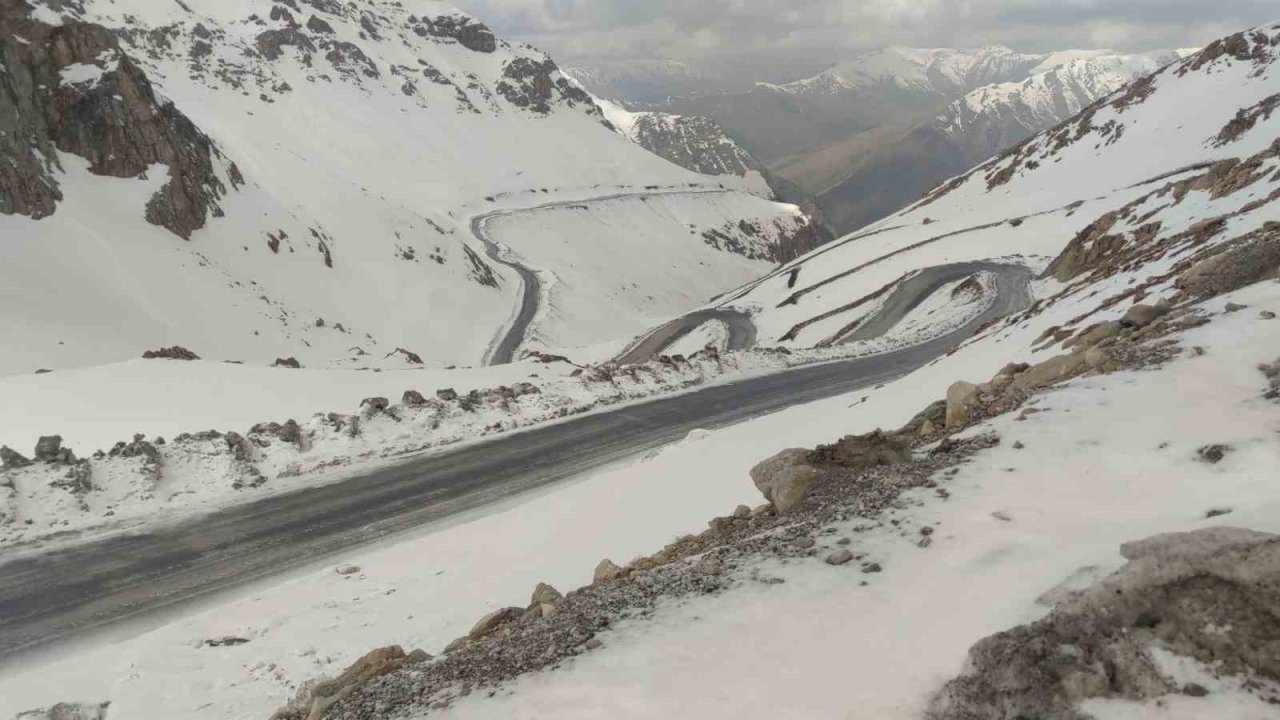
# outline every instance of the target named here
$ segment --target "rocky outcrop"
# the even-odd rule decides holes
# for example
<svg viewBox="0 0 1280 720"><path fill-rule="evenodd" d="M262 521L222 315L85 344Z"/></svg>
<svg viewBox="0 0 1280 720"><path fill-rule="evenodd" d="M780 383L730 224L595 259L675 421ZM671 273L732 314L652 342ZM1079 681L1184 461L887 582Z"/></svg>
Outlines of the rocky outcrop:
<svg viewBox="0 0 1280 720"><path fill-rule="evenodd" d="M6 446L0 446L0 470L14 470L30 466L33 462L20 453Z"/></svg>
<svg viewBox="0 0 1280 720"><path fill-rule="evenodd" d="M200 360L200 357L192 351L180 346L175 346L165 348L161 348L157 350L149 350L143 353L143 359L165 359L187 361L193 361Z"/></svg>
<svg viewBox="0 0 1280 720"><path fill-rule="evenodd" d="M864 470L877 467L901 464L911 460L911 439L889 434L877 430L871 433L863 435L849 435L830 445L820 445L807 457L810 463L816 465L832 465L855 470Z"/></svg>
<svg viewBox="0 0 1280 720"><path fill-rule="evenodd" d="M1164 674L1150 652L1155 648L1212 666L1216 675L1280 678L1280 619L1274 609L1280 606L1280 536L1230 528L1213 529L1159 536L1121 546L1121 553L1129 562L1118 572L1097 585L1066 597L1046 619L983 639L970 650L968 669L937 694L926 716L931 720L974 720L989 718L1053 718L1085 720L1078 704L1093 698L1119 698L1142 701L1180 693L1197 694Z"/></svg>
<svg viewBox="0 0 1280 720"><path fill-rule="evenodd" d="M821 475L821 470L810 463L810 450L794 448L782 451L772 457L761 462L751 469L750 475L756 487L778 512L788 512L800 505L807 496L813 484Z"/></svg>
<svg viewBox="0 0 1280 720"><path fill-rule="evenodd" d="M496 91L515 106L543 115L551 114L553 104L562 104L569 107L586 106L589 114L598 116L603 121L603 114L587 92L564 77L555 62L545 57L540 61L525 57L520 57L507 63L503 69L503 80L497 84Z"/></svg>
<svg viewBox="0 0 1280 720"><path fill-rule="evenodd" d="M1232 291L1274 277L1280 277L1280 223L1268 223L1262 235L1198 262L1179 277L1177 285L1180 289L1194 296L1210 296Z"/></svg>
<svg viewBox="0 0 1280 720"><path fill-rule="evenodd" d="M488 54L497 51L497 41L493 32L484 24L464 15L446 15L433 18L418 18L410 17L410 22L415 33L423 37L448 38L455 40L462 46L475 52Z"/></svg>
<svg viewBox="0 0 1280 720"><path fill-rule="evenodd" d="M155 163L167 166L169 179L145 206L145 219L186 239L220 212L218 201L228 192L219 170L236 186L243 181L234 165L226 161L210 139L171 103L159 100L145 74L122 49L115 34L105 27L68 18L56 27L31 19L25 0L0 0L0 62L7 70L0 75L0 152L8 161L0 165L0 213L25 215L37 219L53 214L62 197L54 171L58 169L57 151L87 159L91 173L120 178L142 177Z"/></svg>

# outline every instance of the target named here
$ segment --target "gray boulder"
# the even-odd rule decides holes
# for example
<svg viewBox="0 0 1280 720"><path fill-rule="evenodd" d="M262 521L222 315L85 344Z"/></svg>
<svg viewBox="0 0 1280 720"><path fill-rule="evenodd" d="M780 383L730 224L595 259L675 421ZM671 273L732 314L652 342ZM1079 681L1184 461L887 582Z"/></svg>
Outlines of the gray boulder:
<svg viewBox="0 0 1280 720"><path fill-rule="evenodd" d="M821 470L809 463L810 450L794 448L785 450L751 468L750 475L756 487L775 508L778 512L788 512L800 504L807 496L812 485L821 474Z"/></svg>
<svg viewBox="0 0 1280 720"><path fill-rule="evenodd" d="M471 630L469 634L470 638L477 639L489 634L501 626L518 620L524 612L523 608L508 607L496 610L481 618Z"/></svg>
<svg viewBox="0 0 1280 720"><path fill-rule="evenodd" d="M19 453L6 446L0 446L0 469L5 470L11 470L25 467L31 465L31 461Z"/></svg>
<svg viewBox="0 0 1280 720"><path fill-rule="evenodd" d="M1280 622L1273 608L1280 607L1280 536L1233 528L1215 528L1194 532L1163 535L1123 545L1120 552L1129 562L1121 570L1095 586L1067 594L1045 619L985 638L971 648L965 672L947 684L934 699L925 717L931 720L975 720L979 718L1045 718L1085 720L1078 704L1093 698L1118 698L1141 701L1183 692L1182 686L1161 673L1150 652L1155 647L1214 666L1215 674L1249 677L1280 677Z"/></svg>
<svg viewBox="0 0 1280 720"><path fill-rule="evenodd" d="M868 434L846 436L833 445L822 445L809 455L809 460L812 464L821 465L827 464L854 469L868 469L876 467L900 464L911 461L911 440L906 437L886 434L879 430Z"/></svg>
<svg viewBox="0 0 1280 720"><path fill-rule="evenodd" d="M608 559L604 559L596 567L593 574L593 581L596 583L608 582L616 579L622 576L625 571L620 567Z"/></svg>
<svg viewBox="0 0 1280 720"><path fill-rule="evenodd" d="M550 585L545 583L539 583L531 595L531 605L557 604L563 600L563 596L560 592Z"/></svg>
<svg viewBox="0 0 1280 720"><path fill-rule="evenodd" d="M977 385L963 381L959 381L950 386L947 391L946 408L946 426L952 428L962 426L968 419L968 413L978 397L979 391Z"/></svg>
<svg viewBox="0 0 1280 720"><path fill-rule="evenodd" d="M1137 304L1130 307L1120 321L1121 325L1136 328L1142 328L1149 325L1167 313L1167 309L1149 305L1141 304Z"/></svg>

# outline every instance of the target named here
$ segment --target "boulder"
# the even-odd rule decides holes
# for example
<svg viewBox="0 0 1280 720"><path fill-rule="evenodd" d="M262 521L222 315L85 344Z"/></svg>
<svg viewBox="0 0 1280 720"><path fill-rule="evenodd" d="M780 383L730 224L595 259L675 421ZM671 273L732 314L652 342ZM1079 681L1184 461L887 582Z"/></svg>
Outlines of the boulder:
<svg viewBox="0 0 1280 720"><path fill-rule="evenodd" d="M535 605L554 604L563 601L563 595L551 585L544 583L539 583L536 587L531 596L531 606Z"/></svg>
<svg viewBox="0 0 1280 720"><path fill-rule="evenodd" d="M41 462L56 462L61 459L63 438L61 436L54 435L40 437L35 448L35 460Z"/></svg>
<svg viewBox="0 0 1280 720"><path fill-rule="evenodd" d="M277 358L271 367L276 367L292 369L301 369L302 367L301 363L294 357L287 358Z"/></svg>
<svg viewBox="0 0 1280 720"><path fill-rule="evenodd" d="M414 390L407 390L402 397L402 404L406 406L415 407L425 405L427 402L426 398L418 391Z"/></svg>
<svg viewBox="0 0 1280 720"><path fill-rule="evenodd" d="M469 638L478 639L493 632L501 626L519 620L524 612L524 608L509 607L496 610L486 615L475 624L469 633Z"/></svg>
<svg viewBox="0 0 1280 720"><path fill-rule="evenodd" d="M968 422L969 410L976 402L979 390L975 384L963 381L959 381L948 387L946 403L946 427L951 428L959 427Z"/></svg>
<svg viewBox="0 0 1280 720"><path fill-rule="evenodd" d="M750 475L755 485L778 512L788 512L800 504L807 496L814 481L821 475L821 471L809 463L809 450L794 448L785 450L751 468Z"/></svg>
<svg viewBox="0 0 1280 720"><path fill-rule="evenodd" d="M110 702L96 703L76 703L62 702L47 708L21 712L16 715L15 720L107 720Z"/></svg>
<svg viewBox="0 0 1280 720"><path fill-rule="evenodd" d="M445 388L436 390L436 396L440 401L449 402L457 400L459 396L457 392L452 388Z"/></svg>
<svg viewBox="0 0 1280 720"><path fill-rule="evenodd" d="M373 397L364 399L361 403L361 409L366 416L370 416L384 412L390 407L390 402L388 398L382 397Z"/></svg>
<svg viewBox="0 0 1280 720"><path fill-rule="evenodd" d="M836 566L846 564L853 560L853 553L846 548L840 548L829 554L825 560L827 564Z"/></svg>
<svg viewBox="0 0 1280 720"><path fill-rule="evenodd" d="M624 570L608 559L604 559L596 567L593 574L593 579L594 583L602 583L611 581L620 577L624 574Z"/></svg>
<svg viewBox="0 0 1280 720"><path fill-rule="evenodd" d="M143 359L167 359L187 361L193 361L201 359L195 353L181 346L174 346L167 348L162 348L158 350L149 350L143 353Z"/></svg>
<svg viewBox="0 0 1280 720"><path fill-rule="evenodd" d="M745 505L738 505L733 512L733 517L739 519L745 519L751 517L751 508Z"/></svg>
<svg viewBox="0 0 1280 720"><path fill-rule="evenodd" d="M882 466L897 465L911 460L911 442L909 438L886 434L879 430L868 434L846 436L833 445L821 445L808 457L812 464L830 464L859 470Z"/></svg>
<svg viewBox="0 0 1280 720"><path fill-rule="evenodd" d="M399 669L407 657L402 648L398 646L390 646L371 651L346 669L341 675L336 678L318 683L312 688L305 706L308 712L306 720L319 720L324 717L326 710L339 700L366 685L371 681Z"/></svg>
<svg viewBox="0 0 1280 720"><path fill-rule="evenodd" d="M1077 348L1091 348L1106 340L1121 334L1123 327L1120 322L1105 322L1093 327L1078 337L1074 344Z"/></svg>
<svg viewBox="0 0 1280 720"><path fill-rule="evenodd" d="M1075 376L1087 366L1083 352L1057 356L1034 366L1014 379L1013 387L1023 390L1031 390L1044 388Z"/></svg>
<svg viewBox="0 0 1280 720"><path fill-rule="evenodd" d="M1151 701L1184 692L1184 685L1165 676L1152 658L1155 648L1209 665L1217 676L1280 678L1280 628L1271 609L1280 605L1280 537L1236 528L1213 528L1194 532L1158 536L1121 546L1121 555L1129 561L1122 569L1090 588L1045 596L1058 602L1050 614L1039 621L990 636L972 647L963 673L946 685L934 698L924 717L930 720L969 720L973 718L1053 718L1082 720L1079 704L1096 697ZM1192 716L1227 717L1206 707Z"/></svg>
<svg viewBox="0 0 1280 720"><path fill-rule="evenodd" d="M1135 328L1144 328L1167 313L1168 309L1144 304L1136 304L1129 308L1119 322L1123 326Z"/></svg>
<svg viewBox="0 0 1280 720"><path fill-rule="evenodd" d="M1194 296L1212 296L1232 291L1275 276L1280 269L1280 237L1273 231L1252 241L1198 262L1180 276L1175 285L1180 289Z"/></svg>
<svg viewBox="0 0 1280 720"><path fill-rule="evenodd" d="M1110 352L1104 348L1095 346L1088 349L1084 354L1084 358L1086 363L1091 369L1099 371L1107 371L1114 366L1114 360Z"/></svg>
<svg viewBox="0 0 1280 720"><path fill-rule="evenodd" d="M12 470L28 466L33 463L24 456L8 447L9 446L0 446L0 469L5 470Z"/></svg>

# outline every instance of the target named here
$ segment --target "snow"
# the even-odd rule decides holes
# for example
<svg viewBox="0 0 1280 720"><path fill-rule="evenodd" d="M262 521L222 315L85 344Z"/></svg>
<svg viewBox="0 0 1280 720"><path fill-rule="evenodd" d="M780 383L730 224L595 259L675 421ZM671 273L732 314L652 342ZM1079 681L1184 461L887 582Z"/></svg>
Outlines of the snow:
<svg viewBox="0 0 1280 720"><path fill-rule="evenodd" d="M219 201L225 216L213 218L187 242L143 220L146 204L168 172L160 166L146 180L106 178L89 173L85 161L62 154L56 178L65 196L53 216L40 220L0 215L0 232L8 241L0 251L0 323L11 330L14 350L0 355L0 375L118 363L161 345L184 345L205 356L265 363L293 355L309 367L343 360L355 345L374 355L404 346L438 367L478 362L495 332L519 300L516 274L496 265L491 283L481 283L472 256L484 257L482 245L469 235L469 218L497 209L519 209L557 200L578 200L652 187L692 189L723 184L676 167L605 128L595 105L554 100L547 116L517 107L496 93L506 64L521 58L540 63L547 56L527 46L503 41L492 55L415 34L407 17L457 13L445 3L367 3L381 39L368 36L355 9L325 15L337 41L354 43L370 58L379 75L345 74L319 51L308 60L293 46L269 62L256 49L258 34L284 22L268 21L270 2L195 0L185 4L94 0L85 4L82 20L131 30L121 47L146 73L158 91L214 140L226 157L219 170L225 185L233 162L248 182ZM668 246L668 257L635 259L649 268L707 256L701 238ZM191 65L197 21L213 34L211 55ZM67 69L63 81L74 87L97 80L102 70L83 64ZM731 286L708 283L692 289L700 301ZM790 205L754 209L786 220L796 213ZM427 62L449 86L422 76ZM708 281L741 277L732 271L707 274ZM332 255L333 267L325 267L322 243ZM737 260L725 252L718 257L734 268ZM270 235L280 239L277 253L269 248ZM728 176L722 183L732 189L742 183ZM144 30L172 26L164 35ZM565 258L547 259L549 271ZM613 269L617 286L625 271Z"/></svg>
<svg viewBox="0 0 1280 720"><path fill-rule="evenodd" d="M1252 369L1278 352L1256 309L1280 310L1280 286L1272 282L1213 301L1214 323L1188 333L1182 344L1210 348L1206 356L1185 356L1163 369L1080 380L1038 402L1043 412L1024 423L998 417L989 427L1005 439L948 481L949 501L920 494L920 506L896 514L904 529L886 526L857 534L858 548L871 552L886 572L872 577L815 563L764 567L787 583L668 605L646 624L626 622L602 636L606 646L557 672L526 676L496 698L468 698L445 717L674 717L775 717L782 708L795 717L845 717L851 706L885 719L916 717L930 693L961 668L967 648L978 638L1043 615L1036 598L1065 581L1086 582L1120 566L1119 543L1155 533L1227 524L1280 533L1280 489L1272 480L1279 457L1280 410L1261 399L1262 375ZM150 624L129 626L89 644L31 659L0 674L0 715L67 699L112 700L112 711L130 718L262 718L307 678L338 671L369 648L393 643L436 651L490 609L520 602L538 581L568 589L587 582L601 556L620 561L653 550L739 504L759 501L746 470L773 449L826 442L839 435L902 423L957 379L989 377L1018 342L972 344L950 358L886 387L803 406L714 432L697 432L680 445L436 527L386 546L356 550ZM1228 442L1237 450L1216 467L1194 461L1195 449L1209 442ZM915 528L926 523L938 528L930 549L915 547ZM204 638L248 636L246 646L201 648ZM332 568L350 562L362 573L345 579ZM1251 310L1221 315L1227 300L1249 305ZM1232 507L1228 516L1204 520L1206 509ZM1017 331L1024 341L1038 328Z"/></svg>

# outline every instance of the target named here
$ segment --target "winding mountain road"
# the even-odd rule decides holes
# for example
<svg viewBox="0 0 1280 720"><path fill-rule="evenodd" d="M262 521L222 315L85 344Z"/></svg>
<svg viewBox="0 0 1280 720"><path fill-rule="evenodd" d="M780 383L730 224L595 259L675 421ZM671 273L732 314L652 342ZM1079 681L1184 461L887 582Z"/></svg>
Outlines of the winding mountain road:
<svg viewBox="0 0 1280 720"><path fill-rule="evenodd" d="M998 298L986 311L959 329L922 344L882 354L804 367L578 417L440 453L417 457L335 483L269 498L135 534L0 561L0 663L22 664L23 651L75 638L94 628L169 608L432 523L465 510L559 481L680 439L693 429L722 427L785 408L888 381L911 372L951 349L988 321L1029 304L1028 272L1013 266L999 266Z"/></svg>
<svg viewBox="0 0 1280 720"><path fill-rule="evenodd" d="M726 350L744 350L755 346L757 333L756 328L748 313L730 308L715 308L694 311L671 321L649 332L614 360L619 364L641 364L659 354L705 323L712 322L723 322L728 329L729 333Z"/></svg>
<svg viewBox="0 0 1280 720"><path fill-rule="evenodd" d="M542 287L536 271L504 253L502 247L492 240L487 231L488 222L494 218L578 206L588 206L595 203L623 199L652 197L666 195L688 195L725 194L737 191L721 188L682 188L676 189L611 194L578 200L556 201L530 207L498 210L473 217L470 222L470 230L473 236L484 245L486 254L490 259L515 271L521 280L520 302L510 320L498 330L482 361L484 365L502 365L514 362L516 354L525 341L529 328L537 316L542 298Z"/></svg>

